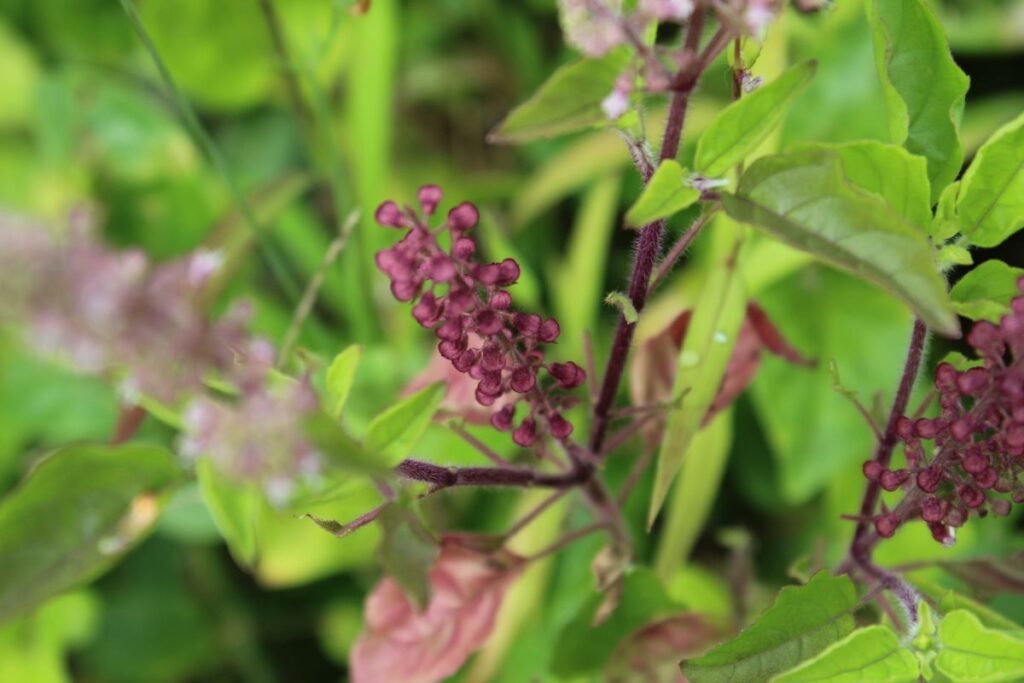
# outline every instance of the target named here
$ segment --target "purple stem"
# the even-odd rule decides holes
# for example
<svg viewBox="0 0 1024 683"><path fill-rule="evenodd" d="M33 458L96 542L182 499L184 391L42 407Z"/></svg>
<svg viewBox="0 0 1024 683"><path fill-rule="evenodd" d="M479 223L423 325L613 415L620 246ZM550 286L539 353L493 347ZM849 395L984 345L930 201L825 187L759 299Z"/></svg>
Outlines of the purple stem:
<svg viewBox="0 0 1024 683"><path fill-rule="evenodd" d="M901 380L892 406L884 433L876 448L873 459L885 468L889 466L893 452L897 442L897 426L899 419L905 415L910 396L921 364L927 333L926 325L917 318L914 325ZM860 510L859 521L855 532L850 551L851 558L861 566L870 566L871 545L868 543L872 517L880 495L880 484L877 480L868 482Z"/></svg>
<svg viewBox="0 0 1024 683"><path fill-rule="evenodd" d="M684 44L684 56L691 60L691 66L681 72L679 82L683 85L673 94L659 156L660 160L673 159L678 153L690 96L699 78L700 73L715 55L706 50L701 59L694 58L702 27L702 13L698 10L691 19ZM593 411L593 426L589 447L591 453L598 453L602 450L609 423L609 413L619 388L635 330L635 324L629 323L621 316L616 330L598 398ZM646 303L651 276L661 250L665 229L665 221L658 221L643 228L637 240L628 294L637 314L641 313ZM649 182L651 175L644 171L644 182Z"/></svg>
<svg viewBox="0 0 1024 683"><path fill-rule="evenodd" d="M486 486L568 488L581 484L590 477L591 470L574 470L566 473L552 474L541 473L529 469L513 467L447 467L413 459L405 459L395 468L399 475L412 480L431 484L439 489L460 486Z"/></svg>

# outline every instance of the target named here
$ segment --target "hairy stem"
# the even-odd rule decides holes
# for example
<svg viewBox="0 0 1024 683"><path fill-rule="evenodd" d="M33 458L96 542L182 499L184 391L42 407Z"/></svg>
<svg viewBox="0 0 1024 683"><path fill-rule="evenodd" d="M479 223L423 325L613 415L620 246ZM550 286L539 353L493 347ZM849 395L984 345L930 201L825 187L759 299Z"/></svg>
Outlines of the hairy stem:
<svg viewBox="0 0 1024 683"><path fill-rule="evenodd" d="M591 471L575 469L566 473L550 474L537 472L531 469L514 467L447 467L413 459L405 459L395 469L399 475L412 480L432 484L438 489L463 486L529 487L568 488L582 484L590 478Z"/></svg>
<svg viewBox="0 0 1024 683"><path fill-rule="evenodd" d="M888 468L897 440L897 426L899 419L905 415L911 392L921 365L927 334L927 329L923 322L918 319L915 321L901 379L884 432L876 447L873 460L884 467ZM880 496L881 487L879 481L868 481L860 510L860 517L850 549L850 557L861 566L870 566L871 545L867 542L871 526L870 521Z"/></svg>
<svg viewBox="0 0 1024 683"><path fill-rule="evenodd" d="M683 61L678 80L680 87L674 94L671 102L659 156L660 160L672 159L678 154L690 96L703 70L718 53L712 50L716 45L719 52L725 44L714 39L698 60L694 56L702 28L702 13L698 11L694 15L688 27L683 50ZM589 446L592 453L600 453L606 437L609 421L609 413L619 388L635 330L635 325L621 316L616 330L598 398L593 410L593 424ZM660 253L665 230L665 221L658 221L643 228L637 240L628 294L636 312L641 313L646 303L652 273ZM645 170L644 181L648 183L651 177Z"/></svg>

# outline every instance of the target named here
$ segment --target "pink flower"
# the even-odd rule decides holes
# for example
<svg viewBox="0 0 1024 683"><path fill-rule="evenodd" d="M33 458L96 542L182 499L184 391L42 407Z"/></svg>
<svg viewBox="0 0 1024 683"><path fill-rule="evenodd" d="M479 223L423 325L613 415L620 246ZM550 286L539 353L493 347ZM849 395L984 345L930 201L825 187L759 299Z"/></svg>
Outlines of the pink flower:
<svg viewBox="0 0 1024 683"><path fill-rule="evenodd" d="M432 683L443 680L457 671L473 651L479 648L491 633L506 590L522 568L522 559L505 551L490 556L456 544L454 537L442 541L441 553L429 574L431 598L424 611L419 612L397 582L390 578L383 578L368 597L365 607L366 629L353 647L350 659L352 683Z"/></svg>
<svg viewBox="0 0 1024 683"><path fill-rule="evenodd" d="M603 56L611 50L625 42L626 37L621 27L622 18L619 13L619 2L604 0L559 0L560 18L566 42L587 56L595 58Z"/></svg>

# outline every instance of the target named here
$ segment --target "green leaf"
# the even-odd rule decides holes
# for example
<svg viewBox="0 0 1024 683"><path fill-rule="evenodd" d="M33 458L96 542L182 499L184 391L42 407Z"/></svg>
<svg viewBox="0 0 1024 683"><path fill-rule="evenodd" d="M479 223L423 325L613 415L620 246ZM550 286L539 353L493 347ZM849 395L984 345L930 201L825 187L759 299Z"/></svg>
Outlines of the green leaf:
<svg viewBox="0 0 1024 683"><path fill-rule="evenodd" d="M807 149L830 150L836 153L840 159L844 176L855 186L880 197L914 226L927 230L932 220L930 189L925 158L911 154L901 147L876 141L866 140L836 145L809 145Z"/></svg>
<svg viewBox="0 0 1024 683"><path fill-rule="evenodd" d="M698 142L694 164L700 174L713 178L722 176L752 153L782 119L788 105L812 80L817 67L816 62L806 62L790 69L773 81L726 107L708 127Z"/></svg>
<svg viewBox="0 0 1024 683"><path fill-rule="evenodd" d="M918 662L913 653L902 647L896 633L888 626L874 625L854 631L842 640L832 645L812 659L808 660L799 666L771 679L771 683L860 683L867 680L873 683L916 683L920 674Z"/></svg>
<svg viewBox="0 0 1024 683"><path fill-rule="evenodd" d="M196 474L202 498L218 530L225 541L232 555L240 565L249 568L255 565L258 554L256 535L258 521L263 504L263 496L258 487L249 483L230 480L216 469L210 458L202 457L196 464Z"/></svg>
<svg viewBox="0 0 1024 683"><path fill-rule="evenodd" d="M959 129L969 80L953 60L942 28L926 3L921 0L870 0L867 6L873 34L876 62L884 92L890 132L892 141L927 159L933 201L937 199L944 188L958 176L963 159Z"/></svg>
<svg viewBox="0 0 1024 683"><path fill-rule="evenodd" d="M653 572L645 568L637 568L623 578L617 607L607 618L598 624L593 623L608 596L604 594L593 595L559 634L551 669L552 673L562 678L578 676L603 668L619 644L640 627L659 617L680 611L680 606L671 599Z"/></svg>
<svg viewBox="0 0 1024 683"><path fill-rule="evenodd" d="M867 403L882 386L892 391L892 382L902 369L912 318L902 305L879 290L838 271L815 265L782 281L758 295L758 300L792 345L819 361L814 369L797 369L782 359L765 354L750 392L758 420L763 428L780 481L770 492L790 505L805 505L827 486L843 481L844 474L851 472L856 481L862 478L860 464L875 442L867 422L842 394L836 392L828 365L834 360L845 387ZM764 475L743 471L740 477L750 486L762 483Z"/></svg>
<svg viewBox="0 0 1024 683"><path fill-rule="evenodd" d="M742 177L736 195L723 193L721 199L726 212L736 219L759 227L795 247L810 253L888 291L904 301L934 330L950 336L959 335L959 324L950 304L944 280L938 271L934 251L923 233L900 217L885 201L854 186L843 176L840 157L823 149L768 157L755 162Z"/></svg>
<svg viewBox="0 0 1024 683"><path fill-rule="evenodd" d="M851 612L858 602L853 583L846 577L834 577L825 572L819 572L804 586L783 588L772 605L750 626L734 639L683 665L683 673L691 683L765 683L774 675L788 670L805 658L814 655L849 634L855 628Z"/></svg>
<svg viewBox="0 0 1024 683"><path fill-rule="evenodd" d="M1017 283L1024 275L1024 269L1012 267L1001 261L992 259L971 270L950 290L954 308L959 314L974 320L986 320L997 322L1010 311L1010 300L1020 295Z"/></svg>
<svg viewBox="0 0 1024 683"><path fill-rule="evenodd" d="M413 509L392 504L378 516L383 536L378 552L381 563L386 573L398 583L421 610L428 604L430 596L429 573L441 550L437 543Z"/></svg>
<svg viewBox="0 0 1024 683"><path fill-rule="evenodd" d="M442 383L434 383L392 406L372 419L368 427L364 440L366 449L381 459L388 466L395 466L410 453L417 442L427 429L446 391L446 386Z"/></svg>
<svg viewBox="0 0 1024 683"><path fill-rule="evenodd" d="M21 485L0 502L0 617L0 621L30 610L46 599L71 587L90 580L105 570L148 532L157 517L159 502L153 497L169 487L178 478L179 470L171 453L155 447L133 445L124 447L74 446L57 451L37 464Z"/></svg>
<svg viewBox="0 0 1024 683"><path fill-rule="evenodd" d="M605 298L606 303L618 309L625 321L629 324L635 324L639 318L637 311L633 303L625 293L618 291L612 291L607 294Z"/></svg>
<svg viewBox="0 0 1024 683"><path fill-rule="evenodd" d="M613 89L616 80L629 59L629 51L620 48L599 59L584 59L575 61L556 70L531 98L514 109L488 137L491 143L520 143L564 134L607 122L607 117L601 107L601 102Z"/></svg>
<svg viewBox="0 0 1024 683"><path fill-rule="evenodd" d="M981 148L963 178L957 204L962 232L973 244L984 247L994 247L1024 226L1024 114L997 131Z"/></svg>
<svg viewBox="0 0 1024 683"><path fill-rule="evenodd" d="M957 683L1015 683L1024 679L1024 640L998 630L986 628L974 614L965 610L954 610L945 616L939 626L941 645L935 664L939 671Z"/></svg>
<svg viewBox="0 0 1024 683"><path fill-rule="evenodd" d="M960 222L957 212L956 204L958 199L961 183L960 181L956 181L945 188L939 198L929 230L932 238L936 243L940 243L951 238L960 232Z"/></svg>
<svg viewBox="0 0 1024 683"><path fill-rule="evenodd" d="M674 577L681 565L685 563L709 516L723 477L733 439L733 410L727 410L715 417L696 434L692 442L690 456L684 459L672 491L666 514L664 531L660 535L655 567L659 577L666 581Z"/></svg>
<svg viewBox="0 0 1024 683"><path fill-rule="evenodd" d="M362 356L362 347L358 345L351 345L337 355L332 362L326 374L326 411L334 419L340 418L352 387L356 371Z"/></svg>
<svg viewBox="0 0 1024 683"><path fill-rule="evenodd" d="M637 228L671 216L696 203L700 197L700 192L687 183L690 173L674 160L669 159L661 163L639 197L626 214L626 225Z"/></svg>
<svg viewBox="0 0 1024 683"><path fill-rule="evenodd" d="M913 584L918 590L936 602L940 611L946 614L955 610L967 610L974 614L984 626L1004 631L1021 629L1021 625L986 605L940 584L914 577ZM959 371L967 368L956 366Z"/></svg>
<svg viewBox="0 0 1024 683"><path fill-rule="evenodd" d="M648 528L652 525L719 389L745 315L747 299L744 283L738 271L738 255L743 242L741 227L719 217L715 230L732 229L735 233L732 243L723 255L720 265L713 269L702 290L677 360L677 367L672 396L681 398L678 405L668 412L665 431L659 452L654 487L648 510Z"/></svg>

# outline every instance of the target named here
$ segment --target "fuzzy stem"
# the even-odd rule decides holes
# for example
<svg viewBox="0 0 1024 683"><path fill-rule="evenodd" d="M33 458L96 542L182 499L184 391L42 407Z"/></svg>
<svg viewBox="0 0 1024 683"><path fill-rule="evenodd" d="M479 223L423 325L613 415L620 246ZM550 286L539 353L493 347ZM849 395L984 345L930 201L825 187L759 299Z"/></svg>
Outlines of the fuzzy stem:
<svg viewBox="0 0 1024 683"><path fill-rule="evenodd" d="M678 80L681 85L674 94L671 102L659 157L663 160L675 158L678 152L690 97L702 71L714 58L724 45L717 35L697 60L693 56L699 42L702 25L702 14L697 12L689 24L683 50L684 60L689 64L681 69ZM603 380L593 412L593 424L589 446L592 453L601 452L609 424L609 413L619 388L635 330L635 325L621 316L614 337ZM646 303L651 277L661 249L665 228L665 221L658 221L643 228L637 240L628 294L636 312L641 313ZM644 183L649 182L651 176L644 172Z"/></svg>
<svg viewBox="0 0 1024 683"><path fill-rule="evenodd" d="M901 380L892 406L884 433L876 448L873 459L883 467L888 467L897 441L897 426L899 419L905 415L910 396L921 364L927 335L927 328L921 320L916 319L914 325ZM861 566L870 566L871 545L867 542L871 526L870 519L873 514L879 498L881 489L879 481L868 481L860 511L860 517L850 549L850 557Z"/></svg>
<svg viewBox="0 0 1024 683"><path fill-rule="evenodd" d="M589 479L591 472L574 469L568 473L558 474L539 473L529 469L512 467L447 467L413 459L405 459L395 468L398 474L408 479L432 484L438 489L461 486L487 486L567 488L579 485Z"/></svg>

